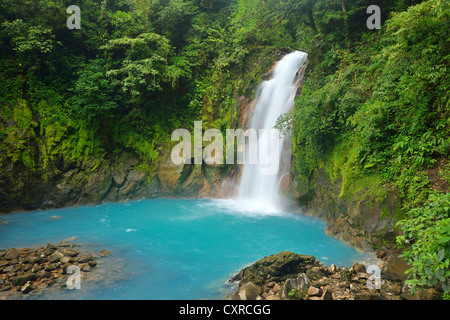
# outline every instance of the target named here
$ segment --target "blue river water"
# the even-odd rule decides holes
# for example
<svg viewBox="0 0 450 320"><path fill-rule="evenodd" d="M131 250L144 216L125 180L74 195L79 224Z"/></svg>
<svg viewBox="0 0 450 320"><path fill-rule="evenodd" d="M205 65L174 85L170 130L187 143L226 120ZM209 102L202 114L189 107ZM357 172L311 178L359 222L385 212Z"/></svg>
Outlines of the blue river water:
<svg viewBox="0 0 450 320"><path fill-rule="evenodd" d="M82 206L59 209L15 213L0 215L0 249L44 246L48 243L56 244L62 240L85 246L92 251L106 249L111 251L111 261L118 264L113 278L97 281L95 286L84 286L79 290L67 290L55 298L68 299L160 299L175 300L222 299L232 288L225 282L242 268L263 257L286 250L301 254L313 255L326 265L349 266L356 261L364 261L367 255L340 241L325 234L325 223L316 218L282 211L272 212L241 209L239 203L233 200L203 199L152 199L115 203L107 203L96 206ZM54 299L52 295L40 295L39 299Z"/></svg>

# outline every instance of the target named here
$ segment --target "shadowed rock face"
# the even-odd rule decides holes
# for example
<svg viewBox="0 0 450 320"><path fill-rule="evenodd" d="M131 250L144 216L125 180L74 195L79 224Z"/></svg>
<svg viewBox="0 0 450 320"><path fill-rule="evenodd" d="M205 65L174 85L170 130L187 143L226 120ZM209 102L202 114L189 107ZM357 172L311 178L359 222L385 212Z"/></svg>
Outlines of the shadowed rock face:
<svg viewBox="0 0 450 320"><path fill-rule="evenodd" d="M128 154L123 154L119 159L105 159L99 164L89 161L79 164L55 160L46 168L45 173L31 172L24 170L19 174L15 173L16 167L10 172L3 171L0 175L5 183L0 184L0 192L4 195L0 201L0 212L56 208L76 205L97 204L106 201L122 201L155 194L158 188L158 182L148 178L148 174L136 168L139 160Z"/></svg>
<svg viewBox="0 0 450 320"><path fill-rule="evenodd" d="M238 173L236 169L230 170L226 168L206 165L191 165L187 164L175 166L170 160L170 146L166 145L161 148L159 161L155 168L148 170L144 170L139 166L141 162L131 154L124 154L118 159L104 159L98 166L94 163L70 164L56 161L46 172L47 178L42 175L24 170L17 173L15 169L10 172L0 172L0 178L6 182L0 184L0 213L4 213L16 211L58 208L62 207L149 198L163 197L221 197L233 195Z"/></svg>

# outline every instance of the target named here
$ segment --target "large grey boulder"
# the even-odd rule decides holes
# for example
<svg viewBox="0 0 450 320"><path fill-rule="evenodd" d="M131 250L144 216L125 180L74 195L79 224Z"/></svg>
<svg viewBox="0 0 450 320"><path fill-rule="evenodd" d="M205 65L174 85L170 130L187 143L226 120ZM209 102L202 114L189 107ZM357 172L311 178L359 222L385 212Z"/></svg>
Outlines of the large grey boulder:
<svg viewBox="0 0 450 320"><path fill-rule="evenodd" d="M297 278L293 279L287 279L283 288L282 294L282 298L284 299L289 298L289 293L293 290L297 291L304 290L308 290L311 284L311 283L306 274L302 272Z"/></svg>

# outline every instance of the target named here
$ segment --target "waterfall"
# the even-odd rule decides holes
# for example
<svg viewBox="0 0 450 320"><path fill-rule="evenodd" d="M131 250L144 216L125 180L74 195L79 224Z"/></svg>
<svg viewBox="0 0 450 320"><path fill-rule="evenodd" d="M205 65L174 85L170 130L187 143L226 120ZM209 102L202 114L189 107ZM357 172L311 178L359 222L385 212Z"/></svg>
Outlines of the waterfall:
<svg viewBox="0 0 450 320"><path fill-rule="evenodd" d="M257 143L258 159L257 164L252 164L246 159L243 169L239 190L239 199L243 204L247 203L251 208L268 212L278 211L280 206L279 182L286 170L282 171L280 165L282 158L283 146L287 137L282 135L274 127L278 118L283 114L289 111L293 106L296 93L299 82L298 71L305 62L308 56L305 52L295 51L283 57L275 66L272 78L261 83L257 90L255 109L249 121L249 129L253 129L257 132L272 132L275 136L259 134ZM248 145L246 151L246 158L249 151L254 146ZM276 168L275 172L267 169L271 167Z"/></svg>

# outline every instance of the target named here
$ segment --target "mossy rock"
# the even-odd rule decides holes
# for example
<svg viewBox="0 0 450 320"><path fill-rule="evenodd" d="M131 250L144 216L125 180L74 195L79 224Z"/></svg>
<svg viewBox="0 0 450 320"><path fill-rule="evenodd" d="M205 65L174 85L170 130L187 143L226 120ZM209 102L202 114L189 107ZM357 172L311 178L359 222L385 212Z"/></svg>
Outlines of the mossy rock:
<svg viewBox="0 0 450 320"><path fill-rule="evenodd" d="M306 275L307 275L309 279L314 280L318 280L323 277L326 276L322 271L316 272L311 269L307 269L309 270L306 270Z"/></svg>
<svg viewBox="0 0 450 320"><path fill-rule="evenodd" d="M240 281L240 283L252 282L257 285L262 285L271 281L279 282L284 281L289 278L295 278L298 274L306 272L308 264L310 266L314 265L316 258L312 256L298 254L287 251L281 251L283 252L265 257L257 261L250 266L242 269L231 280L232 282L236 281Z"/></svg>
<svg viewBox="0 0 450 320"><path fill-rule="evenodd" d="M10 280L12 285L17 286L21 286L25 284L26 282L35 280L37 277L37 275L33 273L26 273L26 274L15 277Z"/></svg>

